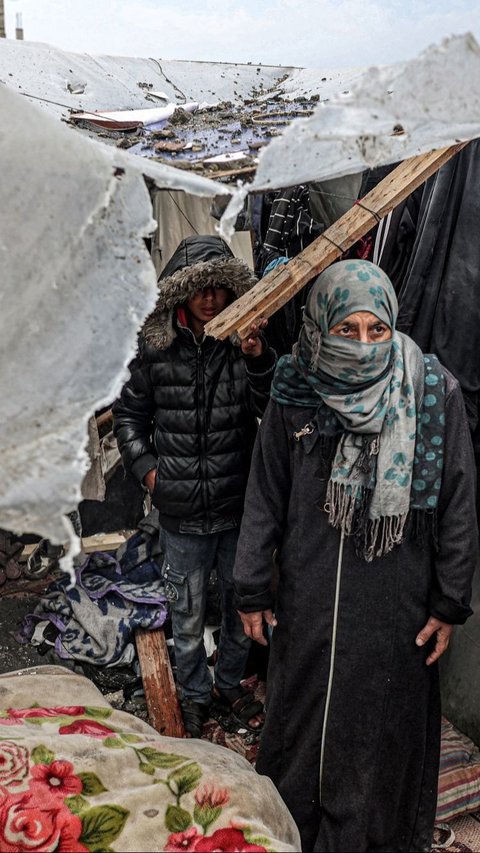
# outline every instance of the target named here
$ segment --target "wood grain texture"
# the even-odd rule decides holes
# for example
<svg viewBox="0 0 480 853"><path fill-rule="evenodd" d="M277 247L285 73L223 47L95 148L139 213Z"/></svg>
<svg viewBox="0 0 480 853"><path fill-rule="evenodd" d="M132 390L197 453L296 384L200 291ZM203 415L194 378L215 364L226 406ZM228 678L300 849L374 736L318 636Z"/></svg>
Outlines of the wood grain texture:
<svg viewBox="0 0 480 853"><path fill-rule="evenodd" d="M135 638L150 724L162 735L183 738L185 733L182 716L170 663L165 636L162 628L152 630L136 629Z"/></svg>

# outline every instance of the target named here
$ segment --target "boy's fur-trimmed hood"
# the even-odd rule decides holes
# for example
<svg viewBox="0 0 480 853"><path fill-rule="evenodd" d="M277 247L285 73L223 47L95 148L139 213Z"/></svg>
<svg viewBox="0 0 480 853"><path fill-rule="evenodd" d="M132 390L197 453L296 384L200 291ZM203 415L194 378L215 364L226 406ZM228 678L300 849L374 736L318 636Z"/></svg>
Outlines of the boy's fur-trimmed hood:
<svg viewBox="0 0 480 853"><path fill-rule="evenodd" d="M235 258L228 247L220 237L189 237L181 243L164 271L167 275L159 279L159 295L156 306L145 322L141 333L147 344L157 349L166 349L171 345L177 334L174 322L176 308L191 298L197 291L209 286L226 287L231 291L236 299L248 291L256 282L255 275L242 260Z"/></svg>

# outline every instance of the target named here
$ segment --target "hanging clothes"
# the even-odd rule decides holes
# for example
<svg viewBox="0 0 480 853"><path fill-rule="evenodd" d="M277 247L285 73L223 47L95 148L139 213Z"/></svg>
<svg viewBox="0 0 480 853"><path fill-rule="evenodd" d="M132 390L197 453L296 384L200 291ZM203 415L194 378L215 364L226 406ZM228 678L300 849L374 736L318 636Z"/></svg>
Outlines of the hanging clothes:
<svg viewBox="0 0 480 853"><path fill-rule="evenodd" d="M479 416L480 386L480 241L480 141L474 140L446 164L424 185L419 213L416 237L406 273L398 294L400 307L397 328L412 337L423 351L434 352L440 360L458 379L463 393L476 451L480 455Z"/></svg>
<svg viewBox="0 0 480 853"><path fill-rule="evenodd" d="M299 185L294 187L280 190L275 197L271 209L267 231L258 262L262 275L269 263L280 257L293 258L325 230L324 222L317 222L311 214L309 188L305 185ZM301 325L302 311L309 289L307 285L270 318L267 336L269 342L279 355L291 352L292 345L296 341Z"/></svg>

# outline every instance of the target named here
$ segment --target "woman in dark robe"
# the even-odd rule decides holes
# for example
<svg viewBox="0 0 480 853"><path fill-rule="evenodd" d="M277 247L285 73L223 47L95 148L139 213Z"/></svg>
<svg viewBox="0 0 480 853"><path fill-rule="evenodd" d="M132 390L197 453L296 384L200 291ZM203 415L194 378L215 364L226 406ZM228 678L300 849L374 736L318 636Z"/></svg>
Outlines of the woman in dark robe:
<svg viewBox="0 0 480 853"><path fill-rule="evenodd" d="M435 816L440 742L440 701L437 660L447 646L453 625L468 619L471 582L478 552L472 448L459 384L432 354L424 356L413 340L395 330L398 303L391 283L383 271L366 260L338 262L319 276L308 298L301 333L293 354L280 359L255 448L235 566L237 603L247 636L264 643L265 622L271 626L272 642L267 688L267 713L256 769L273 780L300 828L304 851L430 851ZM277 588L272 590L272 556L279 570Z"/></svg>

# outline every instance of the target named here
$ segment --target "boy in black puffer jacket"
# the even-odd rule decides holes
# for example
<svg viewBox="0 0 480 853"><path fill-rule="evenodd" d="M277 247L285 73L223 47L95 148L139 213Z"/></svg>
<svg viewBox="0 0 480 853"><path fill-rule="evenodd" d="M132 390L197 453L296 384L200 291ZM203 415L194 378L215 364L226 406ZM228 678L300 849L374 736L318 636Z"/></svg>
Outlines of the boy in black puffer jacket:
<svg viewBox="0 0 480 853"><path fill-rule="evenodd" d="M158 509L164 538L165 556L164 573L166 594L170 601L177 668L177 679L186 731L191 736L200 738L210 703L212 686L203 641L205 606L208 580L212 567L217 568L222 604L222 625L215 674L214 696L226 704L243 725L253 730L261 728L263 706L240 685L250 647L233 602L232 572L258 415L264 414L277 358L260 333L263 323L253 327L249 335L238 347L229 340L219 341L204 335L204 325L254 284L256 280L243 261L235 258L223 240L214 236L199 236L183 239L161 276L159 301L140 333L138 354L131 366L131 375L114 407L114 428L123 462L151 493L153 503Z"/></svg>

